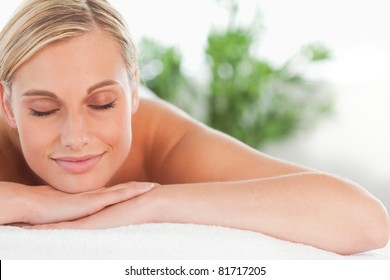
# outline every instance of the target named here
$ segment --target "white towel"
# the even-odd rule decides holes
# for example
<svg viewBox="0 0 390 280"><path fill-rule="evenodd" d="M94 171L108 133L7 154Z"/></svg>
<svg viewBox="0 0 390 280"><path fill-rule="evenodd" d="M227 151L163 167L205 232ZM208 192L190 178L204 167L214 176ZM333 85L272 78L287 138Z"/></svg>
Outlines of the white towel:
<svg viewBox="0 0 390 280"><path fill-rule="evenodd" d="M304 245L277 239L255 232L219 227L188 224L142 224L115 228L95 230L31 230L8 226L0 226L0 259L57 259L61 260L78 259L91 259L95 260L106 259L117 260L126 259L130 260L157 259L207 260L214 259L252 259L285 260L296 259L300 260L311 259L390 259L390 245L383 249L350 256L343 256Z"/></svg>

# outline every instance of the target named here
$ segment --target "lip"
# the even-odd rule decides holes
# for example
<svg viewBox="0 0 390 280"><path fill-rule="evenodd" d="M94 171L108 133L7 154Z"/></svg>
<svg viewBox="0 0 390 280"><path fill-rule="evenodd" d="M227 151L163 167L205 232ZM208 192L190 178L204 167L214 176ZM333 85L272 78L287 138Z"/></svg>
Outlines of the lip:
<svg viewBox="0 0 390 280"><path fill-rule="evenodd" d="M99 162L103 155L104 154L99 154L95 155L89 155L78 157L66 156L62 157L58 157L52 158L58 165L59 166L69 173L76 174L80 174L85 173L89 171L95 167Z"/></svg>

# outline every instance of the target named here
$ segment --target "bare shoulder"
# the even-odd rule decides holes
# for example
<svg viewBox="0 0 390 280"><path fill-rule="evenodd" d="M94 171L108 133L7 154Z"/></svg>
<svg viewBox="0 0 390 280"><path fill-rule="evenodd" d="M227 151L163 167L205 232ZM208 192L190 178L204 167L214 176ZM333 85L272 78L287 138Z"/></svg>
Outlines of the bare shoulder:
<svg viewBox="0 0 390 280"><path fill-rule="evenodd" d="M136 141L142 143L145 147L144 151L147 156L146 163L150 173L150 178L154 181L165 184L214 181L236 180L261 178L306 171L307 169L270 157L223 133L215 130L197 121L176 107L157 98L142 98L139 109L134 119L134 136L136 140L138 135L144 135Z"/></svg>
<svg viewBox="0 0 390 280"><path fill-rule="evenodd" d="M195 120L178 108L156 97L149 98L141 97L138 110L133 117L133 140L132 153L139 153L139 158L143 157L144 165L148 167L148 172L152 180L155 180L156 170L160 170L164 160L187 132L192 130L200 125Z"/></svg>

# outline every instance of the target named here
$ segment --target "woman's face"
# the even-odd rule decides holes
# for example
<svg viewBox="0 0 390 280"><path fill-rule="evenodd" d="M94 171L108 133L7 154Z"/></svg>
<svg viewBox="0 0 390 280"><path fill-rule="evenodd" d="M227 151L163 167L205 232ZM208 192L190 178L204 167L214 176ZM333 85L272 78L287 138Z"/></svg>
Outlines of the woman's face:
<svg viewBox="0 0 390 280"><path fill-rule="evenodd" d="M24 156L31 169L48 184L60 190L73 193L93 190L107 185L128 156L132 141L131 122L132 114L136 111L138 103L137 91L130 88L130 84L120 49L112 38L99 30L82 36L48 46L39 52L18 70L12 84L12 95L10 106L9 122L18 132Z"/></svg>

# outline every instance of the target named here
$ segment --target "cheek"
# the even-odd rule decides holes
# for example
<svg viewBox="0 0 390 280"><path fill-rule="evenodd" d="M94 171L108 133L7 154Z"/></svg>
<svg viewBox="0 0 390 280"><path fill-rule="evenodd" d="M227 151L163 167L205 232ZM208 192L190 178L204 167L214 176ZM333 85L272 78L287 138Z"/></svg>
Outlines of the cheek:
<svg viewBox="0 0 390 280"><path fill-rule="evenodd" d="M131 145L132 139L132 131L131 118L127 117L129 118L122 118L115 122L110 124L110 129L107 130L107 134L111 139L112 144L113 142L113 149L121 150L122 152L126 152L122 150L129 150Z"/></svg>
<svg viewBox="0 0 390 280"><path fill-rule="evenodd" d="M34 122L26 122L22 123L18 122L17 125L17 129L23 151L27 153L27 152L31 153L32 152L36 153L43 150L41 149L47 145L51 141L52 135L53 130L42 125L38 125Z"/></svg>
<svg viewBox="0 0 390 280"><path fill-rule="evenodd" d="M109 146L115 157L119 159L123 159L129 152L131 145L132 139L132 135L131 114L128 113L128 110L119 110L114 114L109 116L96 122L90 122L90 128L94 127L90 131L90 137L94 138L99 142L107 146Z"/></svg>
<svg viewBox="0 0 390 280"><path fill-rule="evenodd" d="M50 148L53 141L53 130L48 128L41 125L37 125L33 122L29 123L23 123L18 125L17 127L22 150L25 158L30 167L34 169L42 164L47 157Z"/></svg>

